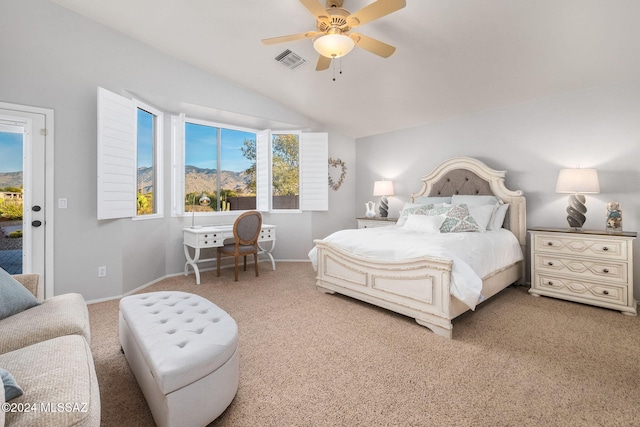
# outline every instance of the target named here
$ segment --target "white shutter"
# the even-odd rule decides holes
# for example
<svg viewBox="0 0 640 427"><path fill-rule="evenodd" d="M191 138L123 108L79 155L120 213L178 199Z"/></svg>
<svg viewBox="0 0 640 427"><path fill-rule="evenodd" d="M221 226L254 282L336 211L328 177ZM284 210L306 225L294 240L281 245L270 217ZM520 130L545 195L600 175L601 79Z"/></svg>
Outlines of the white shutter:
<svg viewBox="0 0 640 427"><path fill-rule="evenodd" d="M98 166L98 220L116 218L133 217L135 213L136 169L136 121L135 106L133 101L98 87Z"/></svg>
<svg viewBox="0 0 640 427"><path fill-rule="evenodd" d="M171 170L172 176L172 215L176 216L184 214L185 186L185 156L184 152L185 148L185 114L176 115L171 115L172 164Z"/></svg>
<svg viewBox="0 0 640 427"><path fill-rule="evenodd" d="M265 130L256 133L256 210L264 212L268 212L270 208L271 192L271 143L270 145L271 134L270 130Z"/></svg>
<svg viewBox="0 0 640 427"><path fill-rule="evenodd" d="M300 143L300 205L302 210L317 211L324 211L328 210L328 133L302 133Z"/></svg>

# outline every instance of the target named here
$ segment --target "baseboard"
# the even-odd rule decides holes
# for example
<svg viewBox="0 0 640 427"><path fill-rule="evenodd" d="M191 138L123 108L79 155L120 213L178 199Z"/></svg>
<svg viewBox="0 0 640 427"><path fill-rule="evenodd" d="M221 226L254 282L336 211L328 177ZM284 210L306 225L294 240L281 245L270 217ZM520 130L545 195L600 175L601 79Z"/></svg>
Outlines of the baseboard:
<svg viewBox="0 0 640 427"><path fill-rule="evenodd" d="M127 296L137 293L152 285L157 283L167 278L184 275L184 272L179 272L177 273L167 274L132 290L122 295L120 295L98 299L90 300L85 303L92 304L115 300ZM277 259L276 263L311 263L311 260L281 259ZM212 271L216 269L214 266L209 268L199 268L200 272ZM222 269L233 268L232 264L220 266ZM189 276L194 275L193 270L188 274ZM253 264L253 261L248 261L248 265ZM260 260L261 263L269 260Z"/></svg>

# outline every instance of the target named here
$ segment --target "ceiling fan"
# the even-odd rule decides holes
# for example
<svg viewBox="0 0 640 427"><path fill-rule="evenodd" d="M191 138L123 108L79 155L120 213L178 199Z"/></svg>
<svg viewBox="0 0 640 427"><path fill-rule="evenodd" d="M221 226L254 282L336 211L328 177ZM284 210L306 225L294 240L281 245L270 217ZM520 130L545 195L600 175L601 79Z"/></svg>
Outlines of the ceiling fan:
<svg viewBox="0 0 640 427"><path fill-rule="evenodd" d="M290 35L264 39L261 41L267 45L298 40L306 38L314 39L314 48L320 53L316 69L320 71L329 68L331 60L346 55L356 46L382 57L387 58L395 52L396 48L390 45L359 33L349 32L354 28L380 18L405 7L406 0L378 0L352 14L342 7L343 0L326 0L326 8L322 6L319 0L299 0L317 20L317 31L312 31Z"/></svg>

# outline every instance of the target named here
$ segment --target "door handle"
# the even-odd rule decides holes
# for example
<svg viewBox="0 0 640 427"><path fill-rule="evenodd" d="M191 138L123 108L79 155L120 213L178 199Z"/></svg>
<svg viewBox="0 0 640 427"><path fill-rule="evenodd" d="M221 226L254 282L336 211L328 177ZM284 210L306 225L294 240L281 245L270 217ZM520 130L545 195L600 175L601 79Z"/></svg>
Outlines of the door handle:
<svg viewBox="0 0 640 427"><path fill-rule="evenodd" d="M39 220L34 220L36 221L32 221L32 226L37 227L41 226L42 224L43 223Z"/></svg>

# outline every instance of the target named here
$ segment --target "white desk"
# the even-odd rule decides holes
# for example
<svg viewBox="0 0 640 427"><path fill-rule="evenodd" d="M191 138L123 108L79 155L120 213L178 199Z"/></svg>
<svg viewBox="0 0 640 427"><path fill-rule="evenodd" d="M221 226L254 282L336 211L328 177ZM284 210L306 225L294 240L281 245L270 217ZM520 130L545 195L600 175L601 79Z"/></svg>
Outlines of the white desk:
<svg viewBox="0 0 640 427"><path fill-rule="evenodd" d="M217 258L200 259L201 249L214 248L221 247L226 239L233 239L233 224L229 225L211 225L194 228L188 227L183 228L183 243L186 260L185 267L185 276L187 276L189 265L193 268L196 278L196 284L200 284L200 273L197 263L216 261ZM265 254L270 258L273 270L275 270L275 262L271 253L275 247L276 235L276 225L262 224L261 233L258 241L259 255ZM261 243L270 242L268 250L262 247ZM194 253L193 258L191 255L189 248L194 248Z"/></svg>

